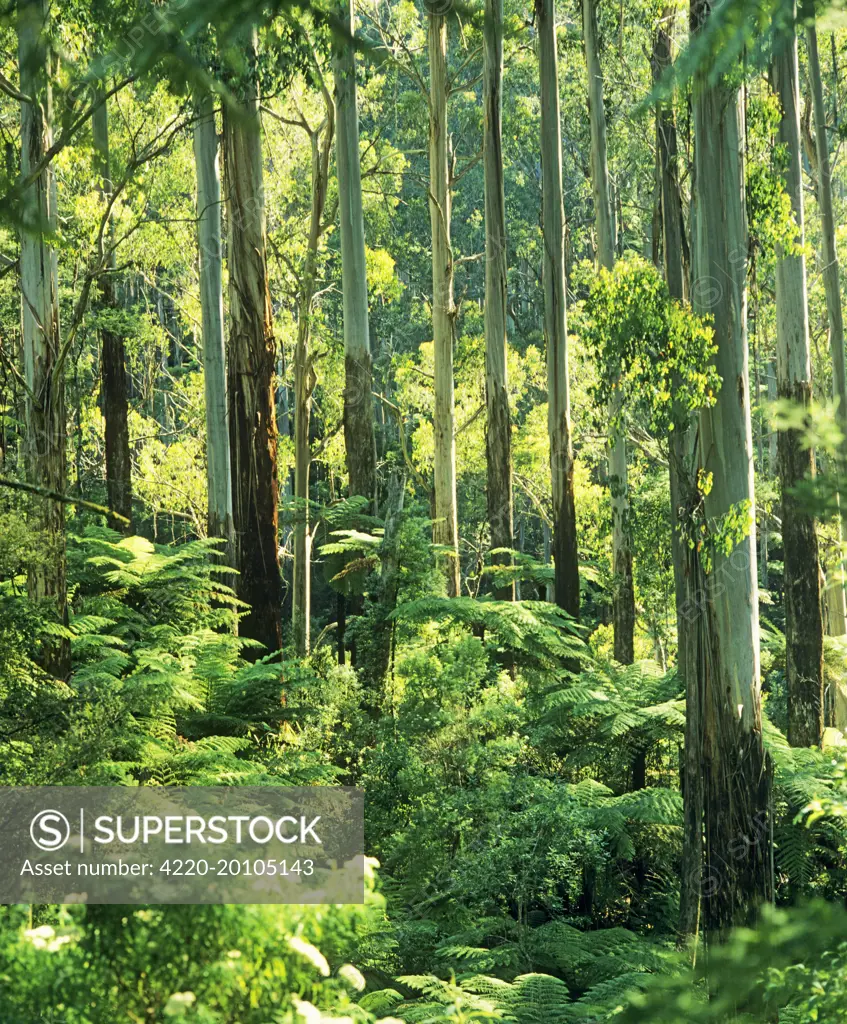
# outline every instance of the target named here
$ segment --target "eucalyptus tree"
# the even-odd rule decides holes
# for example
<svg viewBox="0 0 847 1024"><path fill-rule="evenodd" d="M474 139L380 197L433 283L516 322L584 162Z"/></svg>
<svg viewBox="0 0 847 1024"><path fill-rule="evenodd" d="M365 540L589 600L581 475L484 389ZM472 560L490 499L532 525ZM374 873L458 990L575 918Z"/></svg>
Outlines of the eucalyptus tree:
<svg viewBox="0 0 847 1024"><path fill-rule="evenodd" d="M213 94L205 90L195 101L195 121L193 131L193 145L197 186L197 222L205 404L208 507L208 535L227 541L223 556L229 566L235 561L232 484L227 406L226 365L222 273L221 220L221 191L219 149Z"/></svg>
<svg viewBox="0 0 847 1024"><path fill-rule="evenodd" d="M427 14L427 34L429 65L429 145L430 179L429 201L432 245L432 316L434 359L434 487L435 521L433 527L433 539L445 552L442 558L449 596L458 596L460 589L460 567L458 553L458 537L453 349L455 316L454 287L454 266L451 242L451 177L448 114L448 16L438 4L432 4Z"/></svg>
<svg viewBox="0 0 847 1024"><path fill-rule="evenodd" d="M507 263L502 131L502 94L504 13L503 0L486 0L484 18L484 70L483 93L484 112L485 232L485 328L487 430L486 434L487 478L487 506L492 546L495 550L513 548L513 510L511 444L511 418L509 405L507 363ZM513 583L498 589L499 598L514 600L515 592Z"/></svg>
<svg viewBox="0 0 847 1024"><path fill-rule="evenodd" d="M715 366L723 382L715 403L700 414L700 451L704 514L711 534L705 539L710 560L704 590L705 632L700 663L702 707L696 710L701 723L706 877L710 880L703 893L704 923L709 932L718 932L747 919L768 893L770 872L770 765L763 746L754 504L753 453L748 371L747 316L747 230L744 177L744 116L740 71L733 66L720 72L702 62L692 83L692 109L694 125L694 228L692 301L696 313L711 316L716 347ZM690 24L694 40L706 29L711 10L707 0L692 0Z"/></svg>
<svg viewBox="0 0 847 1024"><path fill-rule="evenodd" d="M814 519L794 494L798 483L812 475L814 456L800 429L780 430L778 438L778 461L782 500L782 533L784 556L784 580L788 738L793 746L821 745L823 738L823 633L818 545ZM777 244L776 283L777 345L777 395L808 409L812 395L808 303L805 256L803 187L801 162L798 58L793 5L784 24L778 27L772 61L773 86L780 105L779 137L783 162L782 179L791 204L794 237Z"/></svg>
<svg viewBox="0 0 847 1024"><path fill-rule="evenodd" d="M683 773L688 796L685 806L686 826L684 830L678 932L683 938L697 934L700 908L700 868L702 857L702 828L701 728L698 714L703 702L699 696L698 647L700 616L697 599L701 576L697 546L691 544L692 517L699 502L694 461L692 416L677 415L669 441L669 479L677 632L677 668L685 688L687 712L686 718ZM688 302L688 285L685 252L685 225L680 177L680 153L672 95L657 103L656 120L657 162L661 218L663 270L670 297L680 302ZM654 85L658 86L672 65L674 10L668 7L664 9L654 37L653 64Z"/></svg>
<svg viewBox="0 0 847 1024"><path fill-rule="evenodd" d="M114 246L110 244L107 264L99 278L102 306L108 320L101 331L101 381L104 419L106 481L109 507L127 520L122 525L124 532L132 533L132 489L128 413L129 409L124 335L115 323L119 306L116 287L116 259ZM113 187L109 143L109 106L102 88L97 88L97 102L92 117L92 137L94 153L95 171L99 178L100 194L107 213L112 200ZM110 240L113 233L110 220Z"/></svg>
<svg viewBox="0 0 847 1024"><path fill-rule="evenodd" d="M806 29L806 43L808 74L813 103L815 150L817 169L817 197L821 220L821 232L823 263L822 271L827 307L834 397L836 402L836 417L843 437L838 468L842 479L847 478L847 370L845 366L845 346L842 301L840 287L840 275L833 208L832 177L829 142L816 28L813 22ZM844 562L842 557L840 569L842 578L834 586L834 600L830 601L830 632L840 636L847 632L847 606L845 598ZM844 509L839 524L839 539L843 542L847 535L847 509Z"/></svg>
<svg viewBox="0 0 847 1024"><path fill-rule="evenodd" d="M294 495L297 505L294 533L294 575L292 617L295 651L299 657L308 654L310 645L311 592L311 556L312 534L309 497L309 479L312 456L310 436L311 405L316 379L311 341L311 326L317 279L319 247L327 226L326 209L331 158L335 129L335 105L315 56L314 67L324 103L324 118L318 126L311 126L302 116L299 123L308 134L311 151L311 201L305 258L299 284L299 299L297 315L297 336L294 358L295 398L295 470Z"/></svg>
<svg viewBox="0 0 847 1024"><path fill-rule="evenodd" d="M565 225L562 180L562 153L555 9L553 0L535 0L540 89L541 121L543 260L542 267L548 398L548 428L550 452L553 521L554 593L556 604L576 618L580 616L580 586L574 487L574 464L570 414L570 386L568 365L567 300L565 259Z"/></svg>
<svg viewBox="0 0 847 1024"><path fill-rule="evenodd" d="M278 548L277 432L274 395L275 347L267 267L262 144L258 74L258 44L256 27L248 26L241 33L243 68L233 83L236 105L224 108L223 127L224 163L227 212L230 329L227 350L227 390L238 596L250 606L241 623L241 632L273 652L281 648L281 583Z"/></svg>
<svg viewBox="0 0 847 1024"><path fill-rule="evenodd" d="M635 606L631 546L629 538L629 507L627 459L625 434L620 426L621 412L619 400L613 397L610 407L610 418L613 425L609 449L609 466L612 513L614 658L623 665L634 661ZM582 6L585 53L588 77L588 98L591 144L591 173L594 203L599 265L611 271L615 261L614 231L608 168L605 113L603 98L603 79L598 50L597 12L594 0L583 0Z"/></svg>
<svg viewBox="0 0 847 1024"><path fill-rule="evenodd" d="M30 483L45 490L64 494L66 487L66 438L64 364L66 355L60 334L57 250L53 239L57 226L57 191L54 167L46 156L53 143L52 53L50 7L48 0L20 0L17 11L20 99L22 204L20 279L26 395L27 467ZM62 622L67 620L67 579L64 505L46 497L39 505L46 550L29 573L28 586L31 598L52 604ZM59 677L66 677L70 668L70 650L66 639L50 643L45 650L45 667Z"/></svg>
<svg viewBox="0 0 847 1024"><path fill-rule="evenodd" d="M698 638L701 634L698 592L702 579L697 548L690 543L693 513L699 503L693 454L693 430L689 420L678 417L669 442L669 475L678 650L677 667L686 691L686 717L683 772L686 795L678 932L683 937L697 935L699 921L701 884L703 791L701 770L700 675L698 669ZM672 100L659 103L657 110L657 148L662 227L662 244L664 275L671 297L681 302L688 299L687 275L684 256L685 228L679 177L680 156ZM654 74L657 82L670 66L672 54L672 35L665 23L657 29L654 46ZM662 22L672 21L672 13L666 8Z"/></svg>
<svg viewBox="0 0 847 1024"><path fill-rule="evenodd" d="M336 39L334 61L335 99L337 126L337 174L339 198L342 269L343 326L345 359L344 431L350 494L375 499L376 483L376 454L373 403L372 358L370 341L366 255L361 176L355 51L351 39L355 26L354 2L343 3L340 13L341 28L348 34Z"/></svg>

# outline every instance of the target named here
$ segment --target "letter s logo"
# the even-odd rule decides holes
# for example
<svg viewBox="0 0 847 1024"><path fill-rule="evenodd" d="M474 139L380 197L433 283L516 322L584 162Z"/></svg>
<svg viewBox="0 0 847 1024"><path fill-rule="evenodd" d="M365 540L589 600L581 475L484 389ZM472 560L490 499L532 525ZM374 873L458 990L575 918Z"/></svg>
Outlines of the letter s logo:
<svg viewBox="0 0 847 1024"><path fill-rule="evenodd" d="M48 852L56 851L63 847L70 837L70 825L67 818L60 812L53 810L45 810L37 814L31 822L30 833L32 840L39 849Z"/></svg>

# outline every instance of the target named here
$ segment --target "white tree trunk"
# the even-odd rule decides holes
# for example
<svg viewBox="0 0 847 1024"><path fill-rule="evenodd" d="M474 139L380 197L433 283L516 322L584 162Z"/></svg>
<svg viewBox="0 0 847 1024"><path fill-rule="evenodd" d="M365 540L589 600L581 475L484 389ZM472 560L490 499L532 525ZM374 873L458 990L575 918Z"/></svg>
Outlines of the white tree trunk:
<svg viewBox="0 0 847 1024"><path fill-rule="evenodd" d="M66 491L65 414L64 389L59 317L57 252L48 237L56 228L56 180L49 164L26 190L23 199L24 226L21 235L20 278L22 302L22 324L27 403L27 465L31 482L40 487L62 493ZM32 100L21 102L21 170L24 181L31 176L52 144L52 94L50 82L49 10L47 0L21 0L18 6L19 75L21 92ZM61 622L67 621L67 598L64 506L59 502L39 499L42 527L48 551L28 577L29 593L34 600L44 600L54 606ZM59 640L45 651L45 668L64 678L70 669L68 642Z"/></svg>
<svg viewBox="0 0 847 1024"><path fill-rule="evenodd" d="M228 565L234 565L234 537L232 487L227 401L225 348L223 314L221 227L221 193L218 138L216 128L213 96L207 93L197 100L193 140L196 173L200 293L205 397L208 503L208 530L210 536L224 539L227 543L222 552Z"/></svg>
<svg viewBox="0 0 847 1024"><path fill-rule="evenodd" d="M712 317L716 348L716 367L723 382L715 405L700 413L702 465L711 486L704 499L706 520L716 528L730 531L729 554L724 543L713 545L711 569L704 590L707 634L702 663L703 764L707 868L720 872L720 882L703 895L706 930L716 932L749 919L753 908L766 897L769 875L769 833L770 769L762 743L759 628L754 501L754 467L748 372L746 263L747 233L744 185L744 108L735 68L728 77L712 78L708 69L696 75L693 87L695 151L695 208L693 305L696 312ZM691 18L694 33L698 32L709 14L708 0L693 0ZM738 837L753 835L756 839L740 848ZM734 848L739 855L728 859L725 852Z"/></svg>

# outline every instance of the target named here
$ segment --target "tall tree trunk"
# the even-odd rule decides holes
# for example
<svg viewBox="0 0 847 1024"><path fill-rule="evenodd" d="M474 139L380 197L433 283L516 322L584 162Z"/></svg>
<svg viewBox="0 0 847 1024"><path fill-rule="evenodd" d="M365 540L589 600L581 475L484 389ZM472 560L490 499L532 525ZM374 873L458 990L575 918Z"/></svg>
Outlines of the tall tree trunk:
<svg viewBox="0 0 847 1024"><path fill-rule="evenodd" d="M510 415L507 368L507 261L502 139L503 0L486 0L484 28L484 140L485 216L486 242L484 327L485 331L487 428L486 437L487 474L487 508L493 549L513 548L513 510ZM514 582L496 590L499 599L515 600ZM512 558L499 555L491 559L494 564L510 564Z"/></svg>
<svg viewBox="0 0 847 1024"><path fill-rule="evenodd" d="M609 454L610 486L613 524L613 558L614 588L613 601L614 657L620 664L631 664L634 659L635 606L632 561L628 519L629 511L627 460L625 436L622 427L613 427ZM599 60L595 0L583 0L583 23L586 61L588 76L588 99L591 141L591 166L599 263L610 271L615 263L614 232L607 160L606 126L603 98L603 78ZM614 423L620 419L621 407L618 399L613 399L610 408L610 419Z"/></svg>
<svg viewBox="0 0 847 1024"><path fill-rule="evenodd" d="M780 431L778 438L778 459L781 488L786 630L786 675L788 702L788 741L795 746L820 746L823 738L823 633L817 534L814 521L793 494L798 483L813 474L813 451L803 444L800 430ZM795 251L777 248L776 279L778 395L808 408L811 401L811 368L804 239L797 42L793 24L778 34L772 64L773 86L781 107L778 138L786 156L783 177L796 226Z"/></svg>
<svg viewBox="0 0 847 1024"><path fill-rule="evenodd" d="M226 363L223 312L221 225L221 189L219 167L219 152L213 96L208 92L197 99L193 139L197 186L197 209L202 342L205 396L209 536L226 540L226 545L221 553L227 565L232 566L235 560L232 485L230 466L230 444L227 411Z"/></svg>
<svg viewBox="0 0 847 1024"><path fill-rule="evenodd" d="M548 428L550 447L553 521L554 590L556 604L577 619L580 612L579 569L574 492L574 468L570 416L566 291L564 218L560 111L554 0L535 0L535 8L540 80L542 181L544 328L547 354Z"/></svg>
<svg viewBox="0 0 847 1024"><path fill-rule="evenodd" d="M430 120L429 129L430 193L429 197L432 243L432 309L435 374L434 449L435 521L432 539L447 552L440 560L446 573L448 596L458 596L460 589L460 569L458 546L454 387L453 372L453 340L455 312L453 286L454 269L451 241L451 190L448 129L447 18L445 14L432 11L428 14L428 43L430 74Z"/></svg>
<svg viewBox="0 0 847 1024"><path fill-rule="evenodd" d="M817 196L821 219L823 262L822 274L824 283L828 317L833 380L833 394L836 401L836 417L844 438L839 459L839 475L842 486L847 478L847 370L845 366L845 347L842 303L840 289L840 276L832 199L832 176L822 82L815 25L811 23L806 32L809 81L812 92L818 172ZM830 631L835 635L847 634L846 566L842 557L839 565L841 578L837 583L838 591L829 602L835 613L831 615ZM842 512L839 529L839 541L847 540L847 509L841 500Z"/></svg>
<svg viewBox="0 0 847 1024"><path fill-rule="evenodd" d="M309 132L312 152L310 225L304 267L300 283L297 340L295 350L295 480L294 495L298 505L294 529L294 573L292 618L295 652L300 658L308 655L310 643L310 562L312 538L309 508L309 482L311 459L310 430L311 397L316 382L310 343L311 323L317 268L318 249L323 226L335 125L335 110L331 97L325 93L326 120L322 128Z"/></svg>
<svg viewBox="0 0 847 1024"><path fill-rule="evenodd" d="M762 473L766 473L771 477L775 477L777 472L777 443L776 432L772 430L768 433L767 462L765 458L764 433L767 422L767 416L760 416L761 430L760 434L759 457ZM759 571L760 587L766 591L770 586L769 557L769 526L767 517L763 514L759 544ZM765 384L763 389L767 394L767 402L775 402L777 398L775 367L769 360L765 365Z"/></svg>
<svg viewBox="0 0 847 1024"><path fill-rule="evenodd" d="M343 321L345 362L344 433L350 495L361 495L374 502L376 485L376 453L372 389L372 364L369 332L367 272L360 163L355 51L347 40L341 39L337 43L334 66L337 122L337 168L341 237ZM341 21L351 35L355 22L353 0L342 6Z"/></svg>
<svg viewBox="0 0 847 1024"><path fill-rule="evenodd" d="M66 492L65 406L58 295L58 255L48 236L56 229L56 180L49 163L24 193L20 264L24 360L27 389L27 471L32 484L61 494ZM21 102L21 171L23 179L29 178L52 144L52 95L50 77L49 13L47 0L20 0L18 7L19 79L21 92L30 99ZM60 502L39 499L46 551L27 578L30 598L53 605L61 622L67 622L66 545L64 507ZM44 646L44 667L58 677L66 678L70 670L69 642L59 639Z"/></svg>
<svg viewBox="0 0 847 1024"><path fill-rule="evenodd" d="M695 145L695 256L693 298L695 312L712 317L717 354L716 367L723 383L714 406L700 413L702 467L711 486L704 498L705 520L731 532L732 548L714 543L705 590L706 646L701 663L703 706L695 712L702 717L706 885L703 900L706 931L720 934L732 925L749 920L768 892L770 765L763 748L762 732L752 444L746 328L746 276L747 232L744 187L744 113L738 74L716 76L704 68L695 75L692 103ZM707 0L693 0L691 11L692 33L698 34L710 12Z"/></svg>
<svg viewBox="0 0 847 1024"><path fill-rule="evenodd" d="M669 473L678 650L677 659L678 673L685 687L687 708L683 770L683 789L686 795L678 934L683 940L696 936L699 929L702 854L702 818L701 733L697 710L700 706L698 662L699 610L697 604L697 592L700 575L696 549L689 545L685 532L691 530L691 517L698 503L691 431L683 415L675 417L675 428L669 439ZM687 292L684 255L684 226L679 176L679 151L672 101L667 100L657 106L657 145L664 273L670 296L678 302L687 301ZM654 83L658 81L672 63L672 38L666 27L672 21L673 11L666 7L654 39L653 62Z"/></svg>
<svg viewBox="0 0 847 1024"><path fill-rule="evenodd" d="M105 422L105 463L108 503L111 509L130 521L121 527L126 534L132 533L132 501L131 468L128 419L128 401L124 336L112 327L101 330L101 379L103 410ZM92 129L95 169L100 180L99 189L104 205L110 203L113 190L111 175L109 143L108 106L104 100L92 115ZM113 251L99 280L103 310L114 313L118 307L115 274L115 256ZM111 240L113 233L111 226L107 237Z"/></svg>
<svg viewBox="0 0 847 1024"><path fill-rule="evenodd" d="M275 347L266 258L262 146L256 66L257 58L257 35L255 29L248 30L244 42L250 69L235 87L242 110L224 112L224 161L227 193L230 332L228 347L228 400L234 524L236 533L237 588L239 597L251 606L239 625L242 635L261 642L270 653L281 648L281 584L278 551L277 433L274 394Z"/></svg>

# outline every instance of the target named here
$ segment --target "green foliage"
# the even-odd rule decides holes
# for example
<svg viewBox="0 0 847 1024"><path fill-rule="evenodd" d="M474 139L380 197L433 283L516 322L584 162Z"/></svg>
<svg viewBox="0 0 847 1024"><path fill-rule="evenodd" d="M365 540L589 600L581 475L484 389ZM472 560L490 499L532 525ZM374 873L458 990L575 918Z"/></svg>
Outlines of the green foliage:
<svg viewBox="0 0 847 1024"><path fill-rule="evenodd" d="M580 316L581 333L602 372L593 390L596 407L605 411L614 397L620 404L620 414L632 419L638 409L653 432L662 438L675 429L684 429L692 412L713 405L721 382L711 360L716 351L711 327L686 306L670 298L667 287L655 267L639 257L630 256L617 261L612 271L600 268L593 277Z"/></svg>
<svg viewBox="0 0 847 1024"><path fill-rule="evenodd" d="M509 602L488 600L478 601L468 598L447 599L435 597L428 597L401 605L394 614L399 619L412 622L441 621L458 623L493 637L494 641L523 660L525 664L548 668L560 665L569 659L580 659L584 654L584 647L579 638L579 627L568 614L554 605L539 601Z"/></svg>
<svg viewBox="0 0 847 1024"><path fill-rule="evenodd" d="M842 908L817 902L804 909L789 911L764 907L760 928L737 930L729 940L709 951L707 984L699 965L697 976L688 971L650 983L642 993L629 995L626 1009L617 1019L629 1024L648 1021L652 1024L677 1024L682 1020L698 1023L728 1024L729 1020L755 1024L776 1019L795 1022L834 1021L842 1019L847 1008L843 986L845 948L842 939L846 919Z"/></svg>
<svg viewBox="0 0 847 1024"><path fill-rule="evenodd" d="M538 63L527 6L506 0L502 151L507 219L508 379L514 470L514 537L509 566L493 566L486 475L485 193L480 4L448 3L455 351L453 364L462 593L448 600L433 543L434 415L426 44L431 4L406 1L357 4L360 146L378 464L376 496L350 496L344 437L345 357L337 175L332 156L310 324L311 478L308 498L292 499L294 361L310 215L314 133L325 115L335 5L213 0L146 5L56 0L53 81L59 289L63 338L69 498L106 502L102 333L119 334L126 350L135 537L123 538L68 503L68 621L27 596L27 576L59 555L39 526L40 500L0 491L0 782L7 784L356 784L367 791L367 851L380 856L380 894L363 907L0 907L0 1019L6 1024L136 1024L357 1024L501 1020L519 1024L645 1020L838 1020L847 1016L843 903L847 889L844 737L830 729L822 752L787 746L782 534L770 429L799 430L818 454L818 475L796 490L819 519L830 581L841 559L833 520L845 503L836 461L842 440L828 395L827 314L819 272L808 273L816 405L764 404L775 356L775 253L799 254L776 136L780 110L757 65L793 13L782 0L717 3L654 93L649 54L660 26L680 43L686 14L648 0L598 7L618 259L614 271L596 271L583 46L575 10L557 6L568 252L569 382L581 591L580 623L544 599L554 576L539 184ZM662 94L679 127L675 174L690 231L690 90L724 73L745 82L748 249L731 257L749 260L751 378L756 381L757 517L770 545L763 635L764 733L773 768L773 872L776 903L823 896L830 906L775 912L708 952L708 979L690 971L675 947L683 830L680 772L686 707L677 670L667 441L717 396L712 325L670 298L660 273L638 253L661 263L661 203L656 203L655 118L644 97ZM288 614L292 527L310 521L313 647L309 658L262 659L234 627L244 612L217 543L206 539L206 418L192 158L193 90L212 90L231 119L233 76L245 70L243 31L251 18L258 23L268 281L277 374L279 545ZM7 128L0 201L0 459L7 475L25 479L29 449L17 269L20 218L14 18L5 18L0 114ZM612 527L606 445L610 426L626 428L637 610L636 665L611 661ZM94 81L117 88L108 103L114 203L107 239L114 242L114 307L97 281L102 202L86 106ZM682 533L706 570L748 534L754 509L741 501L715 522L696 507ZM829 133L843 140L843 34L824 49ZM809 268L819 241L811 119L803 107ZM45 670L45 652L57 638L71 644L71 671L59 680ZM845 642L827 640L829 692L844 689ZM836 161L836 223L844 223L844 187ZM518 602L492 599L502 584L515 583Z"/></svg>

